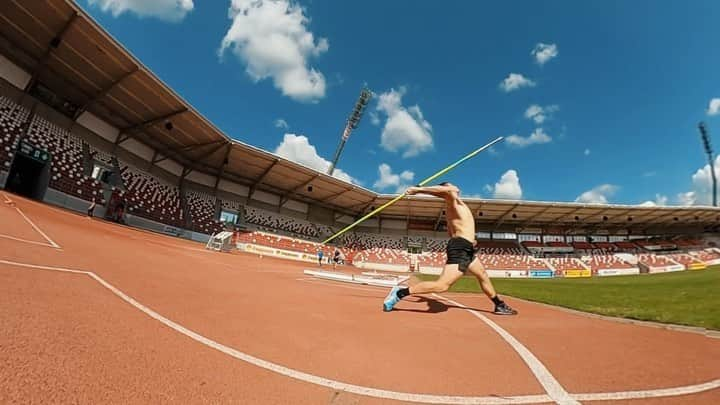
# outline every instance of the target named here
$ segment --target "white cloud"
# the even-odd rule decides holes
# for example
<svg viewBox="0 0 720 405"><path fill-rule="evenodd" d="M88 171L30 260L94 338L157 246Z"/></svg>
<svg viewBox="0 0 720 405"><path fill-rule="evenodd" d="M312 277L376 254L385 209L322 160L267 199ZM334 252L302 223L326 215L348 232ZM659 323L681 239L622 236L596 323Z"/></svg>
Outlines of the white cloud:
<svg viewBox="0 0 720 405"><path fill-rule="evenodd" d="M588 150L587 147L584 151L584 155L587 156L589 156L591 152L589 148Z"/></svg>
<svg viewBox="0 0 720 405"><path fill-rule="evenodd" d="M499 180L494 186L486 185L485 190L493 193L493 197L500 199L518 200L522 198L522 190L517 172L514 170L508 170L501 176Z"/></svg>
<svg viewBox="0 0 720 405"><path fill-rule="evenodd" d="M559 52L556 44L550 44L538 43L534 48L531 53L534 57L536 62L540 65L544 65L545 63L558 56Z"/></svg>
<svg viewBox="0 0 720 405"><path fill-rule="evenodd" d="M514 146L521 147L525 147L534 144L542 144L551 142L552 138L544 132L543 128L536 128L534 132L528 137L524 137L517 135L511 135L506 138L506 141L510 144Z"/></svg>
<svg viewBox="0 0 720 405"><path fill-rule="evenodd" d="M321 157L317 152L316 147L309 143L309 139L305 136L292 134L285 134L283 140L274 151L274 153L287 159L311 168L326 174L330 166L331 162ZM336 168L332 176L344 181L359 184L359 182L343 171Z"/></svg>
<svg viewBox="0 0 720 405"><path fill-rule="evenodd" d="M503 91L508 92L514 91L524 87L533 87L537 84L535 82L525 77L521 74L514 73L510 73L507 78L506 78L500 83L500 87Z"/></svg>
<svg viewBox="0 0 720 405"><path fill-rule="evenodd" d="M286 130L289 128L289 124L284 119L280 118L276 120L275 119L274 125L276 128L280 128L281 129Z"/></svg>
<svg viewBox="0 0 720 405"><path fill-rule="evenodd" d="M379 179L374 183L373 187L381 190L391 188L395 188L395 192L402 193L411 185L414 178L414 172L406 170L399 174L392 173L392 169L388 164L384 163L378 166Z"/></svg>
<svg viewBox="0 0 720 405"><path fill-rule="evenodd" d="M680 205L685 206L691 206L696 204L697 198L696 193L692 191L689 192L681 193L677 195L677 199Z"/></svg>
<svg viewBox="0 0 720 405"><path fill-rule="evenodd" d="M372 125L379 126L380 124L380 118L378 114L374 111L370 111L369 114Z"/></svg>
<svg viewBox="0 0 720 405"><path fill-rule="evenodd" d="M308 20L302 7L287 0L232 0L229 16L233 21L222 42L219 52L222 56L229 48L246 66L246 72L255 81L271 78L275 86L286 96L298 101L315 102L325 96L326 82L324 75L308 65L309 60L326 52L330 48L326 38L315 39L314 34L307 29Z"/></svg>
<svg viewBox="0 0 720 405"><path fill-rule="evenodd" d="M385 149L392 152L402 152L404 158L415 156L433 148L432 126L424 117L418 105L407 107L402 105L402 97L406 91L403 86L397 91L393 89L379 95L376 109L384 113L387 117L381 136L381 146Z"/></svg>
<svg viewBox="0 0 720 405"><path fill-rule="evenodd" d="M587 191L578 196L575 201L583 203L587 203L608 204L608 198L613 196L619 188L618 186L610 184L602 184Z"/></svg>
<svg viewBox="0 0 720 405"><path fill-rule="evenodd" d="M718 115L720 114L720 98L714 98L710 100L707 111L707 115L713 116Z"/></svg>
<svg viewBox="0 0 720 405"><path fill-rule="evenodd" d="M533 104L526 110L524 115L526 119L531 119L537 124L541 124L548 119L552 118L552 114L559 110L559 106L555 105L550 105L543 107L537 104Z"/></svg>
<svg viewBox="0 0 720 405"><path fill-rule="evenodd" d="M656 194L655 197L655 201L648 200L638 205L646 207L663 206L667 205L668 199L668 197L660 194Z"/></svg>
<svg viewBox="0 0 720 405"><path fill-rule="evenodd" d="M709 164L705 164L702 168L698 169L692 176L691 181L691 189L690 191L678 194L677 199L681 205L712 205L712 175ZM717 156L714 165L715 174L720 178L720 156Z"/></svg>
<svg viewBox="0 0 720 405"><path fill-rule="evenodd" d="M642 177L654 177L656 174L656 172L654 171L647 171L642 174Z"/></svg>
<svg viewBox="0 0 720 405"><path fill-rule="evenodd" d="M194 5L193 0L87 0L90 6L99 6L103 12L109 12L115 17L127 12L131 12L141 17L156 17L168 21L176 22L181 20L190 12L194 9Z"/></svg>

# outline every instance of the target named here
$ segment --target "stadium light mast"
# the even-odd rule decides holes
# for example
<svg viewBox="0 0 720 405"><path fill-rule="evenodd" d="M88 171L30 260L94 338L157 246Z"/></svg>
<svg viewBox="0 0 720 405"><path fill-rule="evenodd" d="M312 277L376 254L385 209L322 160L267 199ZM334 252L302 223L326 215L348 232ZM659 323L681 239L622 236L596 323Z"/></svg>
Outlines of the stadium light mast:
<svg viewBox="0 0 720 405"><path fill-rule="evenodd" d="M372 97L372 92L365 86L361 91L360 95L347 121L347 123L331 164L328 170L328 175L332 176L340 156L344 148L346 142L353 130L357 128L362 117L362 115L367 105Z"/></svg>
<svg viewBox="0 0 720 405"><path fill-rule="evenodd" d="M712 202L714 207L718 206L717 205L717 180L714 165L714 159L713 152L708 131L706 126L704 122L700 122L698 126L703 144L704 149L707 155L708 160L712 178Z"/></svg>

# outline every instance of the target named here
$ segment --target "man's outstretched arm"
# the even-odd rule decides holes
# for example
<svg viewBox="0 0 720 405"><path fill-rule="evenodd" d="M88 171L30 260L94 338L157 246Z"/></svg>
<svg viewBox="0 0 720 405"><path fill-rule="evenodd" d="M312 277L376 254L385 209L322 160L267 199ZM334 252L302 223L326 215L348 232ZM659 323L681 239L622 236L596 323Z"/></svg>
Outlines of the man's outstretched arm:
<svg viewBox="0 0 720 405"><path fill-rule="evenodd" d="M459 189L457 187L450 185L435 185L437 186L419 187L409 187L406 191L406 195L423 194L429 194L437 197L444 198L455 193L459 192Z"/></svg>

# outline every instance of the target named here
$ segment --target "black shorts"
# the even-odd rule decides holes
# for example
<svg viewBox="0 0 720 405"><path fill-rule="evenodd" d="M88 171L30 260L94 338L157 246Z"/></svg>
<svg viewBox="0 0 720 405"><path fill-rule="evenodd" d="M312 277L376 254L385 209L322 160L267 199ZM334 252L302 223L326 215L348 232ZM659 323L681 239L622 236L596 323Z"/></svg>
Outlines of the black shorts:
<svg viewBox="0 0 720 405"><path fill-rule="evenodd" d="M459 270L464 273L467 271L468 267L474 258L474 248L473 243L466 239L461 237L454 237L449 240L447 246L446 251L447 259L446 264L459 264Z"/></svg>

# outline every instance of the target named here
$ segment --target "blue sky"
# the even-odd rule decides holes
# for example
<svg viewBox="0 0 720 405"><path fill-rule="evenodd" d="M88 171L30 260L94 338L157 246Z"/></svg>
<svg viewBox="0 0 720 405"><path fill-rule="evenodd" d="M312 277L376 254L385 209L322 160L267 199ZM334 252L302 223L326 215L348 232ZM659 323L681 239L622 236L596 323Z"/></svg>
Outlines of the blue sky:
<svg viewBox="0 0 720 405"><path fill-rule="evenodd" d="M358 129L350 137L336 173L380 192L396 193L498 136L508 137L505 142L459 167L443 179L459 184L464 195L533 200L602 202L629 204L708 204L710 172L699 141L697 123L705 119L712 135L720 130L720 53L718 49L720 2L710 0L678 1L467 1L436 2L407 0L350 2L323 0L157 0L80 0L83 7L148 67L230 136L322 170L332 157L347 118L363 84L376 93Z"/></svg>

